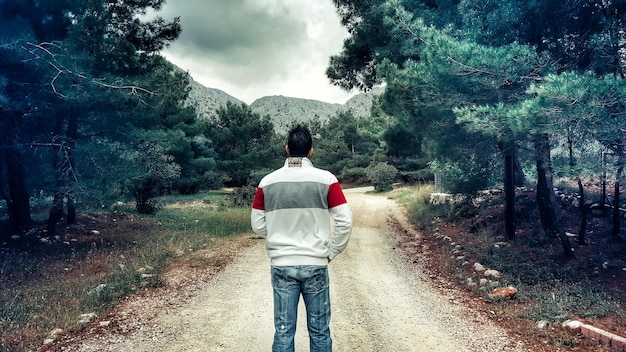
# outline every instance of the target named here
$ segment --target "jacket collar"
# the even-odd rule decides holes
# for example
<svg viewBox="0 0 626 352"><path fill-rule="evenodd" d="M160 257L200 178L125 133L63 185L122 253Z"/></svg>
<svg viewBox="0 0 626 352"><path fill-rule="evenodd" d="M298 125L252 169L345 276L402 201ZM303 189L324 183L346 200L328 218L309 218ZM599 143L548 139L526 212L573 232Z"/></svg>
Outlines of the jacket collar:
<svg viewBox="0 0 626 352"><path fill-rule="evenodd" d="M284 167L289 168L291 168L312 167L313 166L311 162L308 158L304 157L288 157L285 162L285 163Z"/></svg>

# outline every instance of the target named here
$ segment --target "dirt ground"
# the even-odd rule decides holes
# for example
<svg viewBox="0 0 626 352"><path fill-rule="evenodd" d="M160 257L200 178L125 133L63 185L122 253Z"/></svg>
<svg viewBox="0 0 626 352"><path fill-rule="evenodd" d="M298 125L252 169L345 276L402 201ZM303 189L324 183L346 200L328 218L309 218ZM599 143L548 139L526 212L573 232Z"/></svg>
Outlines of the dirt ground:
<svg viewBox="0 0 626 352"><path fill-rule="evenodd" d="M398 204L384 197L366 194L367 188L346 190L349 203L355 215L355 227L347 250L330 263L332 316L331 329L335 351L427 351L432 352L465 351L527 351L522 342L517 341L478 310L472 309L471 297L461 296L455 291L432 287L432 282L415 263L407 261L395 246L397 227L405 233L413 233ZM55 344L42 347L41 351L135 351L271 351L273 331L272 294L269 273L269 263L262 240L247 235L222 246L232 257L232 262L219 272L200 272L192 267L180 266L169 273L167 287L149 293L132 297L108 315L96 318L82 333L68 334ZM304 307L301 303L295 351L309 351Z"/></svg>

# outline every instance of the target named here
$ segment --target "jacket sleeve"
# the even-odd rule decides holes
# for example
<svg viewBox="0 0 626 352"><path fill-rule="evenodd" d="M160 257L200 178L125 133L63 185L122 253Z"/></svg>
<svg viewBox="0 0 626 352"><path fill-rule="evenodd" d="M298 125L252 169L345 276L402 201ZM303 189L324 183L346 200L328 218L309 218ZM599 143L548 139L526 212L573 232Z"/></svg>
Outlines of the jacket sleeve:
<svg viewBox="0 0 626 352"><path fill-rule="evenodd" d="M253 231L259 236L266 237L267 233L266 227L265 216L264 196L262 188L258 188L252 205L251 216L251 226Z"/></svg>
<svg viewBox="0 0 626 352"><path fill-rule="evenodd" d="M329 259L333 259L346 248L352 232L353 219L353 215L348 205L342 190L337 182L329 187L329 212L334 221L334 229L333 236L330 248L330 252Z"/></svg>

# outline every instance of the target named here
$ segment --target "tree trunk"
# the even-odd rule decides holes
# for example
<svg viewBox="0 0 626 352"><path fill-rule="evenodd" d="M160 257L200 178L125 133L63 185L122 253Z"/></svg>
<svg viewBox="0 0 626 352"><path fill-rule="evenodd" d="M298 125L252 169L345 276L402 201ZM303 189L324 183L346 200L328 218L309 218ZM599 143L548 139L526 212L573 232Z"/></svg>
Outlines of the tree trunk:
<svg viewBox="0 0 626 352"><path fill-rule="evenodd" d="M22 232L31 224L30 207L30 199L26 185L26 173L21 153L16 148L9 152L8 164L9 182L10 205L9 210L9 216L13 230L17 232Z"/></svg>
<svg viewBox="0 0 626 352"><path fill-rule="evenodd" d="M625 161L624 154L624 150L623 146L619 145L615 147L615 153L618 159L617 162L618 167L616 172L614 190L612 221L612 227L611 234L614 239L621 240L620 234L621 228L621 222L620 199L620 190L621 178L623 174L624 163Z"/></svg>
<svg viewBox="0 0 626 352"><path fill-rule="evenodd" d="M505 207L504 211L505 231L505 237L509 240L513 240L515 237L515 186L524 183L524 179L523 172L516 157L516 151L515 144L510 142L499 141L498 146L504 158L504 173Z"/></svg>
<svg viewBox="0 0 626 352"><path fill-rule="evenodd" d="M56 118L52 141L52 145L58 145L57 149L52 154L52 162L55 178L55 187L53 197L53 202L50 209L47 225L47 232L49 236L54 236L56 233L56 225L63 217L64 209L63 211L64 187L64 175L65 149L64 125L65 121L64 114L59 111L56 114Z"/></svg>
<svg viewBox="0 0 626 352"><path fill-rule="evenodd" d="M74 199L72 195L70 194L67 199L67 223L68 225L72 225L77 223L76 218L76 209Z"/></svg>
<svg viewBox="0 0 626 352"><path fill-rule="evenodd" d="M0 108L0 170L0 184L2 196L7 204L8 215L12 232L22 232L31 224L30 207L30 199L26 185L26 171L24 167L23 157L18 145L18 141L15 139L18 134L18 128L22 115L17 112L8 112Z"/></svg>
<svg viewBox="0 0 626 352"><path fill-rule="evenodd" d="M78 112L73 112L68 119L68 127L67 131L68 141L67 140L68 146L66 154L68 170L66 174L68 178L67 181L67 190L66 194L67 204L67 224L69 225L76 224L76 213L75 204L73 196L73 191L76 183L75 166L75 153L77 148L78 130Z"/></svg>
<svg viewBox="0 0 626 352"><path fill-rule="evenodd" d="M57 117L53 140L54 144L58 146L57 152L53 153L52 160L55 176L55 190L53 200L48 219L48 235L53 236L56 232L56 224L64 217L64 199L67 203L67 208L66 221L68 225L76 223L76 216L75 203L73 197L73 190L75 182L74 170L75 166L75 160L74 153L76 148L76 144L78 125L77 112L72 112L62 111L57 113Z"/></svg>
<svg viewBox="0 0 626 352"><path fill-rule="evenodd" d="M554 191L551 161L549 136L546 134L538 134L534 136L534 146L536 154L537 182L537 203L539 208L541 221L546 235L550 235L556 232L560 238L566 258L571 258L573 254L570 242L565 233L562 223L561 215Z"/></svg>
<svg viewBox="0 0 626 352"><path fill-rule="evenodd" d="M537 174L536 200L544 233L549 234L553 234L556 230L554 214L550 200L550 193L553 193L553 188L548 182L546 174L551 172L546 170L547 168L547 162L544 163L540 155L540 151L537 151L537 158L536 162ZM534 148L538 148L536 144Z"/></svg>
<svg viewBox="0 0 626 352"><path fill-rule="evenodd" d="M580 197L579 204L581 212L581 223L577 239L579 245L585 245L586 241L585 236L586 236L587 220L587 214L588 206L585 199L584 189L581 178L577 176L577 182L579 190ZM573 142L568 132L567 141L568 139L569 160L570 172L573 172L574 168L576 164L573 153Z"/></svg>
<svg viewBox="0 0 626 352"><path fill-rule="evenodd" d="M613 207L612 218L612 227L611 234L614 239L621 239L619 235L621 230L620 203L620 183L619 178L616 178L614 189ZM621 174L621 170L619 170L617 175Z"/></svg>
<svg viewBox="0 0 626 352"><path fill-rule="evenodd" d="M584 190L582 182L579 177L577 180L580 195L580 199L581 219L581 225L579 230L578 239L578 245L586 245L586 234L587 220L588 206L585 199Z"/></svg>
<svg viewBox="0 0 626 352"><path fill-rule="evenodd" d="M606 206L606 156L606 152L603 151L601 155L602 172L601 179L601 191L602 189L601 196L600 209L604 211Z"/></svg>
<svg viewBox="0 0 626 352"><path fill-rule="evenodd" d="M504 179L505 199L505 235L508 240L513 240L515 237L515 220L514 216L515 210L514 203L515 205L514 172L514 161L513 163L514 156L507 153L505 156L505 175Z"/></svg>
<svg viewBox="0 0 626 352"><path fill-rule="evenodd" d="M56 233L56 226L59 221L63 219L63 197L62 193L57 190L53 196L53 202L49 214L47 224L47 234L50 236L54 236Z"/></svg>

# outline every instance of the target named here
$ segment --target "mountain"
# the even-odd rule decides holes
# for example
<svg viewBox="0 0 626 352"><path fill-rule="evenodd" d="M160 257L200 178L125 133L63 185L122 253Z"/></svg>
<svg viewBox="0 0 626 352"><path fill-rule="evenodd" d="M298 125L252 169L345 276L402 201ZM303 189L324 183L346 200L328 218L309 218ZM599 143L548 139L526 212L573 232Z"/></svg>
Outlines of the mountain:
<svg viewBox="0 0 626 352"><path fill-rule="evenodd" d="M276 131L283 132L294 122L305 122L317 117L322 121L326 121L336 116L340 112L350 111L357 117L369 116L374 97L382 93L382 88L378 88L366 93L362 93L353 97L344 104L334 104L316 100L279 96L268 96L257 99L250 106L252 111L263 116L269 115L273 121ZM217 117L217 110L230 102L236 104L245 104L244 102L218 89L206 87L197 82L191 80L191 90L187 100L187 104L194 106L199 117L211 119Z"/></svg>
<svg viewBox="0 0 626 352"><path fill-rule="evenodd" d="M342 108L342 104L333 104L315 100L296 98L281 96L268 96L256 100L250 106L253 112L257 113L263 116L269 115L271 118L277 131L284 131L294 122L302 122L310 120L317 117L322 121L326 121L336 115L338 111Z"/></svg>
<svg viewBox="0 0 626 352"><path fill-rule="evenodd" d="M269 115L271 118L277 131L284 131L294 122L303 122L308 121L316 117L322 121L326 121L334 117L341 112L351 111L354 116L359 117L365 117L370 115L373 99L376 96L382 94L382 88L378 88L370 92L359 94L353 97L344 104L335 104L314 100L280 96L269 96L258 99L250 105L252 111L261 115Z"/></svg>
<svg viewBox="0 0 626 352"><path fill-rule="evenodd" d="M191 90L187 99L187 104L195 107L198 117L212 119L217 117L217 109L226 105L227 102L231 102L235 104L244 104L244 102L218 89L210 88L206 87L195 81L190 79Z"/></svg>

